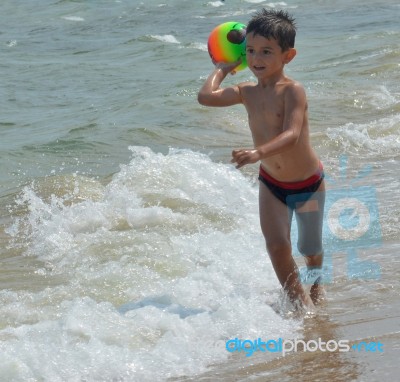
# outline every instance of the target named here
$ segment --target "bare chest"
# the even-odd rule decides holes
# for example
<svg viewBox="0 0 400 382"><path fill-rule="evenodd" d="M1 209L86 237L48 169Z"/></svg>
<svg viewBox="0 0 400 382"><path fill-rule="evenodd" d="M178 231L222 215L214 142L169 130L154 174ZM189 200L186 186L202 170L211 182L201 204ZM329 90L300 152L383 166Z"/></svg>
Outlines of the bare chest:
<svg viewBox="0 0 400 382"><path fill-rule="evenodd" d="M263 96L265 97L254 97L246 106L248 116L249 126L254 137L265 141L271 139L282 132L283 121L284 117L284 105L280 98L269 97Z"/></svg>

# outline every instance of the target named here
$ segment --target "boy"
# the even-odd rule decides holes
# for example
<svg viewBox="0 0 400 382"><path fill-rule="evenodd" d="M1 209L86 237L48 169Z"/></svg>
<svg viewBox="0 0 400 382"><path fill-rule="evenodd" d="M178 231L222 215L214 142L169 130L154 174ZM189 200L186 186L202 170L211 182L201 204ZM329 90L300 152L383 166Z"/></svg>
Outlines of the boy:
<svg viewBox="0 0 400 382"><path fill-rule="evenodd" d="M259 208L261 228L266 241L267 250L279 281L295 306L308 310L313 308L323 296L320 273L323 260L322 237L322 224L325 192L324 177L322 165L310 144L306 94L301 84L287 77L284 73L284 67L297 55L294 46L296 31L294 20L287 12L263 9L252 18L247 27L246 34L246 55L248 66L257 79L257 83L245 82L234 86L220 87L223 80L241 61L231 64L218 63L198 93L198 103L208 106L228 106L242 103L247 110L249 124L255 148L232 150L232 161L239 168L247 164L260 162ZM307 269L315 271L317 277L308 294L302 286L296 264L293 258L290 237L290 231L293 212L295 213L299 232L298 249L304 257Z"/></svg>

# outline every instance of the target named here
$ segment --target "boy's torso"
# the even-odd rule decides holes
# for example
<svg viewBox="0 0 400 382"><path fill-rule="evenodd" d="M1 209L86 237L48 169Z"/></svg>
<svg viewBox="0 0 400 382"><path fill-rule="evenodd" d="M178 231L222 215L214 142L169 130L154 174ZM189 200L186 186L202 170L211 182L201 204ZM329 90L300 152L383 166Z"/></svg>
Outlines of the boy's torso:
<svg viewBox="0 0 400 382"><path fill-rule="evenodd" d="M248 115L249 125L252 135L255 148L270 141L283 132L283 127L285 106L284 99L286 90L294 81L288 81L281 85L277 85L272 88L264 88L254 83L247 83L240 86L243 103L246 108ZM319 159L311 147L309 137L308 115L307 108L304 111L303 123L298 141L293 147L279 154L263 159L261 162L264 168L270 175L279 180L284 181L299 181L305 179L314 174L318 167L319 163Z"/></svg>

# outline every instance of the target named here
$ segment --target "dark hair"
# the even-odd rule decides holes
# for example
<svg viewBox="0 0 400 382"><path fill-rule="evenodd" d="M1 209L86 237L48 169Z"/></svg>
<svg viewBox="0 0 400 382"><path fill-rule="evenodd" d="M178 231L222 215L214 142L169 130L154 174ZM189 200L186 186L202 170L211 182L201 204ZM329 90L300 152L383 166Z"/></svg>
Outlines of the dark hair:
<svg viewBox="0 0 400 382"><path fill-rule="evenodd" d="M254 15L248 24L246 32L247 34L252 33L255 35L260 35L268 39L272 38L276 39L283 52L294 47L295 42L296 30L295 19L289 15L286 11L280 10L269 10L263 9Z"/></svg>

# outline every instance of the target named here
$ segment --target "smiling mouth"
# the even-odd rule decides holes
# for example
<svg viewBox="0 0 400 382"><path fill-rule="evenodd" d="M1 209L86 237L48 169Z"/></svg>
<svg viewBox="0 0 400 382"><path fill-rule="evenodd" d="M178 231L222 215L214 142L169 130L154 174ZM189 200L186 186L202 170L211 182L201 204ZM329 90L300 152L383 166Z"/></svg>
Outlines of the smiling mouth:
<svg viewBox="0 0 400 382"><path fill-rule="evenodd" d="M265 66L255 66L254 64L253 68L254 70L259 71L266 69L265 68Z"/></svg>

